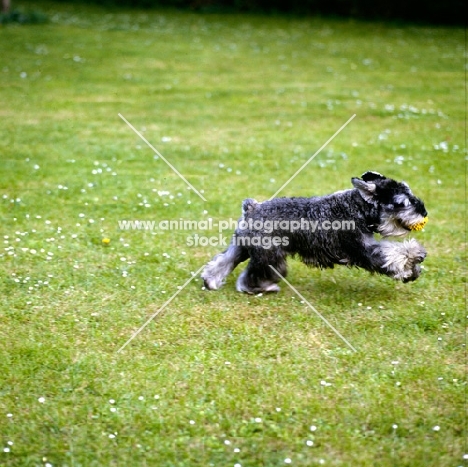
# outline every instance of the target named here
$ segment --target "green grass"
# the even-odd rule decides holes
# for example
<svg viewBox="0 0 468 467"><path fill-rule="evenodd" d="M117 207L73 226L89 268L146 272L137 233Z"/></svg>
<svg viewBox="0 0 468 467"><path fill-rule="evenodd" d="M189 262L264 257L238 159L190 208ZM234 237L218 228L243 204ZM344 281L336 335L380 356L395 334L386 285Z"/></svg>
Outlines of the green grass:
<svg viewBox="0 0 468 467"><path fill-rule="evenodd" d="M282 466L289 457L293 466L466 466L466 410L464 266L465 256L464 231L464 31L456 29L404 27L373 23L253 16L206 16L168 11L109 11L44 2L42 7L52 21L44 25L0 27L1 60L0 73L0 207L2 215L0 265L0 465L10 466L235 466ZM247 296L234 292L235 272L222 290L208 294L195 279L119 354L117 349L220 248L187 246L188 231L120 231L118 219L224 219L238 216L243 198L267 199L355 112L357 118L280 193L286 197L322 194L350 187L350 178L371 169L408 182L429 209L429 225L416 237L429 250L422 277L410 285L344 268L321 271L290 261L289 281L359 350L354 354L285 284L278 295ZM207 198L205 203L117 117L120 112Z"/></svg>

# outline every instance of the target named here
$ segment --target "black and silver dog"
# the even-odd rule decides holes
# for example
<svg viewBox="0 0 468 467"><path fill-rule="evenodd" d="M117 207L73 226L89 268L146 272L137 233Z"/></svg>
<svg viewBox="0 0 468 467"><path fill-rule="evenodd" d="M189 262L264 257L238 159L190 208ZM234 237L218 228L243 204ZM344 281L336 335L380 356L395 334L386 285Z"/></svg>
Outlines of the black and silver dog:
<svg viewBox="0 0 468 467"><path fill-rule="evenodd" d="M227 275L240 263L250 258L250 262L237 281L236 290L252 294L279 291L278 281L287 274L286 257L296 255L307 265L330 269L336 264L354 266L385 275L404 282L413 281L420 276L420 264L426 256L426 250L413 239L402 242L375 239L373 234L378 233L383 237L404 236L413 230L421 230L427 221L427 213L423 202L414 196L407 184L390 179L376 172L366 172L359 178L352 178L353 188L321 197L301 198L277 198L260 203L252 199L245 199L242 206L243 212L229 246L224 252L217 255L207 264L202 274L206 289L215 290L222 286Z"/></svg>

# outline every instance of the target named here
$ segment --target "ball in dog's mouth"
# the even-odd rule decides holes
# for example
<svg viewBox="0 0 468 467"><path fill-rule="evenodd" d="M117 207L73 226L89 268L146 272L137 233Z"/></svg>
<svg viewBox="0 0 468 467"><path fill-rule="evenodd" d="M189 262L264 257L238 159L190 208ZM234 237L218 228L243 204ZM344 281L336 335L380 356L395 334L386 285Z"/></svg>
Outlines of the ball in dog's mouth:
<svg viewBox="0 0 468 467"><path fill-rule="evenodd" d="M428 221L428 217L423 217L425 218L421 221L410 226L410 230L415 231L421 231L427 223Z"/></svg>

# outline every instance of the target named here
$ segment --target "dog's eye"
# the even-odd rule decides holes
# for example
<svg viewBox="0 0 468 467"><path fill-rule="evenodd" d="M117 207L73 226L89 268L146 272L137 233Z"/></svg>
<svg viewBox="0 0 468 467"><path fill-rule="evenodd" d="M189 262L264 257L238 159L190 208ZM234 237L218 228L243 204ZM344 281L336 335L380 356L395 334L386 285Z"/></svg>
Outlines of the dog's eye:
<svg viewBox="0 0 468 467"><path fill-rule="evenodd" d="M402 199L400 196L399 198L395 199L395 206L400 207L407 207L411 204L412 204L410 200L407 198Z"/></svg>
<svg viewBox="0 0 468 467"><path fill-rule="evenodd" d="M408 207L411 203L409 197L404 194L399 194L395 196L393 200L394 201L394 205L398 207Z"/></svg>

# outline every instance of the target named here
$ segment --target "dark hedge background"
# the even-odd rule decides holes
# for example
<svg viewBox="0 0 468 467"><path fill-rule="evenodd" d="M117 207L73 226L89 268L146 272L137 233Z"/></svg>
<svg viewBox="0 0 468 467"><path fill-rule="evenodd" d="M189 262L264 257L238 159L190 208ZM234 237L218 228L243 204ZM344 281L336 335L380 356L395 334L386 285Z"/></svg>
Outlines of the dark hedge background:
<svg viewBox="0 0 468 467"><path fill-rule="evenodd" d="M111 6L142 7L147 8L161 6L189 9L202 12L249 12L304 15L317 15L379 20L406 21L420 23L442 24L449 25L466 25L466 10L465 1L457 0L397 0L392 1L364 0L92 0L97 4ZM78 2L85 0L74 0Z"/></svg>

